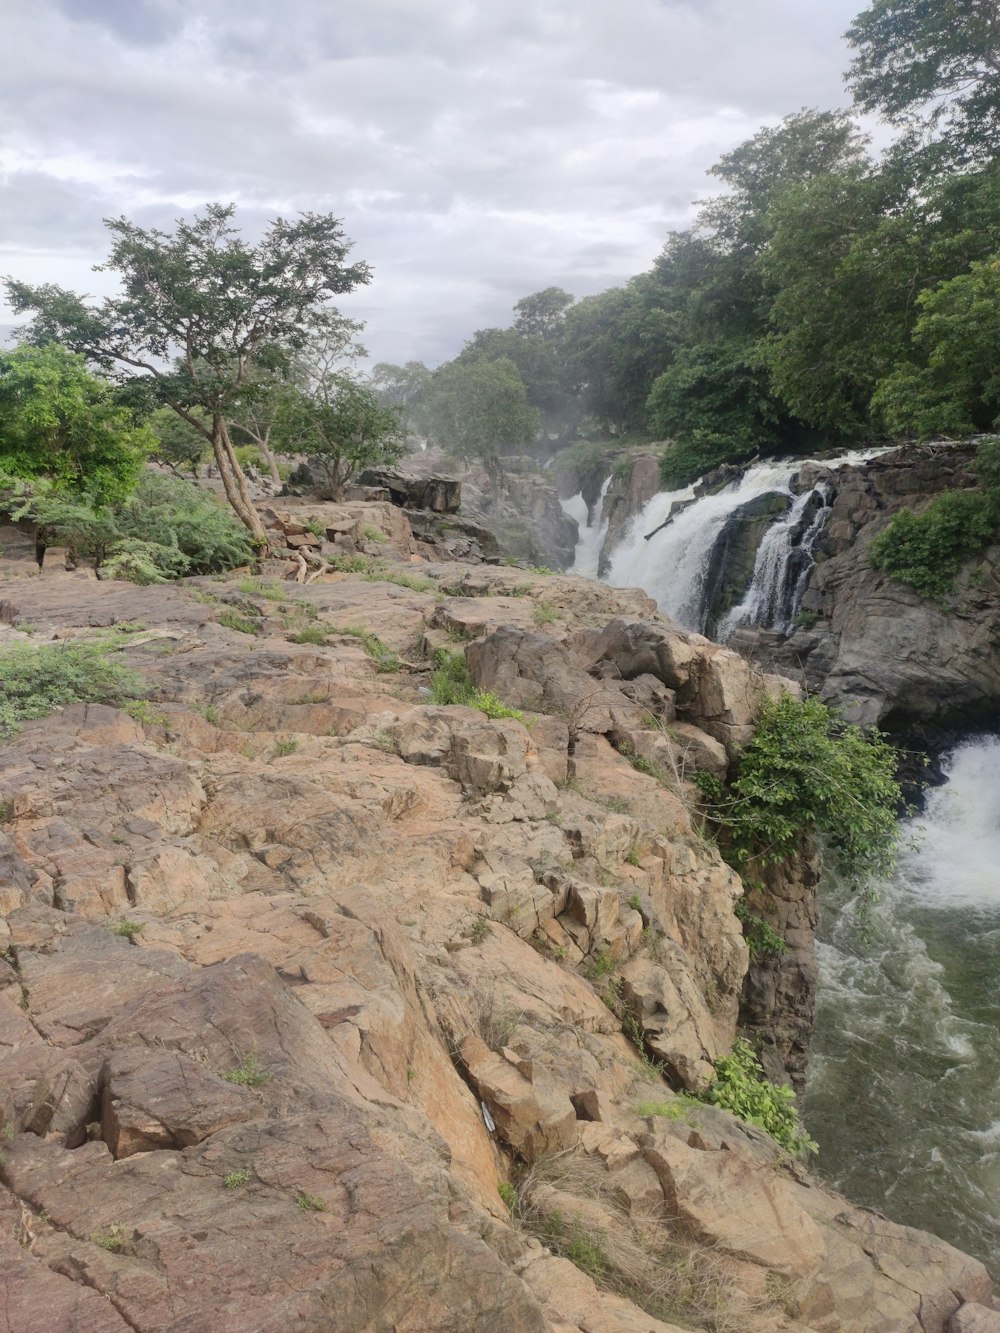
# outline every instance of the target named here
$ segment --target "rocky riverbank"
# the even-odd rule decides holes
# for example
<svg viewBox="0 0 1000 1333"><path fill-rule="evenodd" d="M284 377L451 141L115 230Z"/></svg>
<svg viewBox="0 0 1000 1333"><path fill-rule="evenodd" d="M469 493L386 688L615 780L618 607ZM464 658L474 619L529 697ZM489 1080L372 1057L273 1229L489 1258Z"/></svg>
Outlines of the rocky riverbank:
<svg viewBox="0 0 1000 1333"><path fill-rule="evenodd" d="M942 1242L855 1207L823 1188L765 1135L683 1094L702 1090L734 1037L748 954L733 908L743 888L693 819L688 778L699 767L723 774L764 696L782 687L736 655L657 617L645 595L571 578L424 558L401 509L289 503L279 522L359 547L317 578L278 561L262 573L144 588L46 568L10 533L0 571L0 644L99 637L142 675L144 700L126 710L78 705L31 723L0 749L0 1284L10 1333L323 1330L416 1333L652 1333L666 1329L944 1332L991 1300L986 1270ZM479 708L434 703L432 653L464 653L475 684L524 714L491 719Z"/></svg>

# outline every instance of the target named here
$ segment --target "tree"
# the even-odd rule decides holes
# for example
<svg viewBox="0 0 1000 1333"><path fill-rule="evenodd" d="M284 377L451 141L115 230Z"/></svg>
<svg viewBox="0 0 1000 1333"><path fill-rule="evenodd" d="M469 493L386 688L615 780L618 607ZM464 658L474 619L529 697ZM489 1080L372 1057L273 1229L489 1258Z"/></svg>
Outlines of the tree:
<svg viewBox="0 0 1000 1333"><path fill-rule="evenodd" d="M423 431L423 403L426 390L432 373L421 361L409 361L403 367L387 363L377 363L373 368L371 381L383 406L395 408L399 412L405 435L409 437L410 433Z"/></svg>
<svg viewBox="0 0 1000 1333"><path fill-rule="evenodd" d="M0 472L21 480L47 479L57 493L85 496L97 506L123 500L134 488L154 441L151 432L136 423L132 413L117 400L113 387L88 372L83 358L53 344L43 347L24 346L0 353Z"/></svg>
<svg viewBox="0 0 1000 1333"><path fill-rule="evenodd" d="M278 413L281 435L295 441L295 447L309 456L310 464L318 464L325 475L324 491L334 500L340 500L345 486L357 472L367 467L393 465L408 451L398 409L383 405L374 387L344 370L326 374L308 390L291 387L284 394Z"/></svg>
<svg viewBox="0 0 1000 1333"><path fill-rule="evenodd" d="M154 438L152 457L178 475L180 470L186 469L194 475L208 447L203 430L197 429L167 406L155 410L147 421Z"/></svg>
<svg viewBox="0 0 1000 1333"><path fill-rule="evenodd" d="M921 363L900 365L879 385L874 403L889 430L913 432L925 438L940 432L966 435L978 431L993 431L1000 425L1000 365L996 351L1000 344L1000 253L985 261L973 263L967 271L923 293L917 300L920 312L913 333L914 349Z"/></svg>
<svg viewBox="0 0 1000 1333"><path fill-rule="evenodd" d="M52 285L34 287L9 279L6 288L15 311L35 314L30 336L35 342L59 341L176 412L211 443L227 498L259 547L267 537L234 450L230 422L253 392L253 375L259 370L281 372L330 316L329 299L371 280L368 265L345 263L350 247L338 219L330 215L303 214L295 221L273 220L257 247L247 245L231 222L236 206L213 204L191 222L179 221L173 234L140 228L124 218L105 221L114 241L109 259L99 270L119 274L124 293L93 306L77 295Z"/></svg>
<svg viewBox="0 0 1000 1333"><path fill-rule="evenodd" d="M860 109L882 113L891 123L919 133L926 128L937 129L959 160L994 158L1000 148L1000 14L996 0L874 0L849 28L846 37L857 52L846 79Z"/></svg>
<svg viewBox="0 0 1000 1333"><path fill-rule="evenodd" d="M551 337L557 332L566 310L573 304L573 297L562 289L553 286L520 299L514 306L516 317L513 327L515 332L523 336L538 335L542 337Z"/></svg>
<svg viewBox="0 0 1000 1333"><path fill-rule="evenodd" d="M492 361L480 358L466 361L458 360L446 364L435 373L428 388L427 401L428 418L432 437L446 452L458 458L479 461L486 467L495 490L500 478L500 455L533 441L537 426L537 413L528 403L524 384L513 362L505 358Z"/></svg>

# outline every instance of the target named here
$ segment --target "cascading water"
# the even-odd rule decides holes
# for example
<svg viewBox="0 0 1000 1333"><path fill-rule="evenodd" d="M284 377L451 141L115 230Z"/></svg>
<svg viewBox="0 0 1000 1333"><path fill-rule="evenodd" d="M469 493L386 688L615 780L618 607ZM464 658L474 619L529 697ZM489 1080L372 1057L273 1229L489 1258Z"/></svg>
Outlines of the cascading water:
<svg viewBox="0 0 1000 1333"><path fill-rule="evenodd" d="M804 1111L809 1131L821 1146L816 1168L855 1201L890 1213L895 1221L930 1230L985 1261L1000 1276L1000 823L1000 736L970 739L953 751L946 764L947 784L929 793L923 815L909 824L918 844L903 853L897 873L868 915L848 893L833 886L827 894L821 931L819 1004Z"/></svg>
<svg viewBox="0 0 1000 1333"><path fill-rule="evenodd" d="M579 536L571 571L584 577L597 578L600 553L607 530L608 522L603 513L604 501L612 479L610 474L604 483L592 512L582 492L561 502L563 511L578 522Z"/></svg>
<svg viewBox="0 0 1000 1333"><path fill-rule="evenodd" d="M606 581L616 586L640 586L656 600L660 610L688 628L703 633L708 627L707 587L720 535L734 514L749 503L768 494L790 497L789 509L773 523L759 552L750 587L740 606L729 615L725 632L747 623L789 628L811 567L811 552L828 512L825 494L817 487L798 497L792 497L791 481L807 462L831 470L861 462L884 450L851 451L829 460L786 460L756 464L719 492L694 499L694 488L656 494L634 520L628 534L612 553ZM810 504L815 510L813 524L801 525ZM667 523L674 505L682 506ZM723 637L723 627L716 627L716 636ZM573 572L590 572L574 565Z"/></svg>
<svg viewBox="0 0 1000 1333"><path fill-rule="evenodd" d="M822 483L798 496L786 515L771 525L758 548L751 584L743 600L724 617L718 629L718 637L725 643L737 627L744 625L758 626L790 633L814 562L813 550L824 529L829 513L830 486Z"/></svg>

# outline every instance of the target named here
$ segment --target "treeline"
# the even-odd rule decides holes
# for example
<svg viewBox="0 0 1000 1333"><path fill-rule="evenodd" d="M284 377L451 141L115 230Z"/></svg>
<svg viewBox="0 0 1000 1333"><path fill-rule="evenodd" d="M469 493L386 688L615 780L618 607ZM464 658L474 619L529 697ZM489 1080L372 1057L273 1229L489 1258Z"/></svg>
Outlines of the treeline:
<svg viewBox="0 0 1000 1333"><path fill-rule="evenodd" d="M555 286L518 301L512 326L477 331L457 358L432 374L419 364L376 367L376 381L416 428L455 452L486 456L536 440L548 451L582 436L669 440L662 464L665 485L678 485L721 462L890 435L962 435L995 429L1000 406L1000 31L994 0L875 0L846 34L856 54L847 77L859 111L877 112L898 130L892 146L877 160L850 113L805 109L756 134L710 169L726 190L703 204L691 229L671 234L653 267L621 287L577 301ZM478 410L483 426L468 429Z"/></svg>

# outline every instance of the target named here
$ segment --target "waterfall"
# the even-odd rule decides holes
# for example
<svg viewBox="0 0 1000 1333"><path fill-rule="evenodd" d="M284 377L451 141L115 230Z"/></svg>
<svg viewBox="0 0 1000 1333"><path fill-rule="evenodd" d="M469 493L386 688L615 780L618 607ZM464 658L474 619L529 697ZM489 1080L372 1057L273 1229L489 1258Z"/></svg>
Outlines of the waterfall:
<svg viewBox="0 0 1000 1333"><path fill-rule="evenodd" d="M806 462L830 471L877 456L884 449L854 450L828 460L790 459L755 464L718 492L695 498L695 487L656 494L636 517L623 541L613 551L606 581L616 586L639 586L655 599L660 610L688 628L703 633L709 628L706 592L719 541L728 521L745 505L768 494L789 497L789 510L774 522L761 545L748 592L715 633L722 639L740 623L789 629L812 566L812 551L828 514L828 493L821 485L798 497L792 495L792 480ZM679 508L666 526L662 526L676 504Z"/></svg>
<svg viewBox="0 0 1000 1333"><path fill-rule="evenodd" d="M830 486L821 481L816 487L799 495L785 516L775 521L767 531L758 549L751 583L742 601L725 616L718 630L718 638L724 643L738 626L744 625L759 626L790 634L813 564L813 550L825 527L829 512Z"/></svg>
<svg viewBox="0 0 1000 1333"><path fill-rule="evenodd" d="M570 572L594 579L598 577L598 565L600 552L609 523L603 513L604 502L612 479L610 474L604 483L592 512L581 492L561 502L563 511L578 522L579 536L573 563L570 568Z"/></svg>
<svg viewBox="0 0 1000 1333"><path fill-rule="evenodd" d="M820 926L818 1012L804 1112L809 1131L820 1144L817 1168L855 1202L889 1211L896 1221L929 1229L997 1269L1000 1248L1000 946L1000 736L967 740L946 760L947 784L929 793L923 815L908 826L920 841L903 852L895 878L883 887L867 921L856 900L834 884Z"/></svg>

